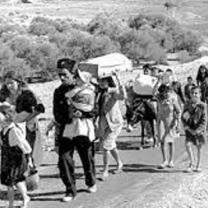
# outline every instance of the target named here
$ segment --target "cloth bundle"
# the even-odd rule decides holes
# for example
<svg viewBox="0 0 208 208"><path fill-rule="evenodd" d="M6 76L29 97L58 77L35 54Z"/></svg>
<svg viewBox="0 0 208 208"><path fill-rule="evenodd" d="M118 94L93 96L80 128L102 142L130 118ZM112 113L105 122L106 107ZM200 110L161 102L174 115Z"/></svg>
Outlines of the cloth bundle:
<svg viewBox="0 0 208 208"><path fill-rule="evenodd" d="M143 96L152 96L153 94L153 89L157 81L157 78L153 77L154 76L140 74L139 75L135 80L133 84L133 89L136 94Z"/></svg>

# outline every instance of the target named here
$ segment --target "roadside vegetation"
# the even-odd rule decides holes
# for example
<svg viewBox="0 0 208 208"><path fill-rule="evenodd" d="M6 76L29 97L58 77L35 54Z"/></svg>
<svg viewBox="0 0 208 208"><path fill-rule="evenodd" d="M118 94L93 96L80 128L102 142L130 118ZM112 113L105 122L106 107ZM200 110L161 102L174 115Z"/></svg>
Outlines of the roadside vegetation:
<svg viewBox="0 0 208 208"><path fill-rule="evenodd" d="M1 21L0 30L0 59L2 74L9 69L16 69L21 75L25 75L34 70L39 70L53 72L55 68L57 58L66 56L81 61L98 56L113 52L120 52L132 59L135 64L139 64L139 60L152 61L162 63L166 62L166 54L170 52L180 52L180 60L183 62L189 61L199 55L198 50L202 42L200 35L183 28L179 23L161 14L152 14L148 15L142 14L132 17L127 20L119 19L111 14L103 13L98 15L87 24L79 24L69 19L57 19L53 20L45 17L35 17L28 27L13 24Z"/></svg>

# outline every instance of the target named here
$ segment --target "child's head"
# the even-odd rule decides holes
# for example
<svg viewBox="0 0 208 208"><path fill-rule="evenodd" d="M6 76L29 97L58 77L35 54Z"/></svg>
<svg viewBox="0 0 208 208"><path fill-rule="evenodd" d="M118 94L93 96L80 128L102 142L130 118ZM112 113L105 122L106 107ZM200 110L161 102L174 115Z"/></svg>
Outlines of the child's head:
<svg viewBox="0 0 208 208"><path fill-rule="evenodd" d="M201 91L200 87L196 86L194 86L193 88L192 86L191 93L191 97L192 101L196 102L200 101L201 95Z"/></svg>
<svg viewBox="0 0 208 208"><path fill-rule="evenodd" d="M191 83L192 85L193 79L190 75L187 79L187 81L190 85Z"/></svg>
<svg viewBox="0 0 208 208"><path fill-rule="evenodd" d="M13 122L13 118L10 114L4 113L1 112L0 115L0 124L1 128L4 128L8 126Z"/></svg>
<svg viewBox="0 0 208 208"><path fill-rule="evenodd" d="M15 111L13 107L11 105L7 104L1 104L0 107L0 125L1 127L5 127L9 125L13 122L15 115Z"/></svg>

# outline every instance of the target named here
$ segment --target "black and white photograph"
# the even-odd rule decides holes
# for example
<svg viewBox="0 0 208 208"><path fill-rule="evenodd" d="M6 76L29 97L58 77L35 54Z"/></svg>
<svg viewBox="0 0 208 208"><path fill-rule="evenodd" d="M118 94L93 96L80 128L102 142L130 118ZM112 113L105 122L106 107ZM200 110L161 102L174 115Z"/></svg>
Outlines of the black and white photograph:
<svg viewBox="0 0 208 208"><path fill-rule="evenodd" d="M208 208L208 54L208 0L0 0L0 208L204 208Z"/></svg>

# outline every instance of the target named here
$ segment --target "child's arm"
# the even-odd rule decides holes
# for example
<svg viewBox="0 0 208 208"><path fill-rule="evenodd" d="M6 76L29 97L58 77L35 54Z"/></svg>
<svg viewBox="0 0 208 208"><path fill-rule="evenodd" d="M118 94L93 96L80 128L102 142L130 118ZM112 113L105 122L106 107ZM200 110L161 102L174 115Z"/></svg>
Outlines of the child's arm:
<svg viewBox="0 0 208 208"><path fill-rule="evenodd" d="M195 133L197 134L201 134L201 133L206 131L207 119L207 109L206 104L201 104L201 108L200 108L202 111L201 118L199 120L197 129L195 129Z"/></svg>

